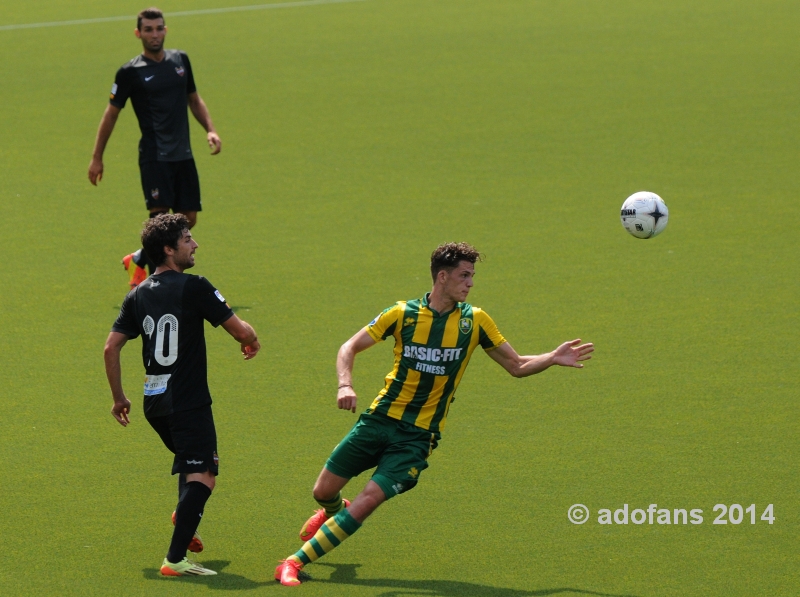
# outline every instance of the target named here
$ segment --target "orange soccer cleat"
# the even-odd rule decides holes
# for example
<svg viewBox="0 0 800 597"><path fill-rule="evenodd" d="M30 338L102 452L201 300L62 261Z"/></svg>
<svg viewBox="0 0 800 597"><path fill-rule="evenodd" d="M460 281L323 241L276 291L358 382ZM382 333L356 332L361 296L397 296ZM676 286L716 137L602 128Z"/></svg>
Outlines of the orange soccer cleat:
<svg viewBox="0 0 800 597"><path fill-rule="evenodd" d="M326 513L324 509L319 509L308 519L301 529L299 535L301 540L305 542L314 537L314 536L320 528L329 517ZM343 501L345 509L350 506L350 502L345 498Z"/></svg>
<svg viewBox="0 0 800 597"><path fill-rule="evenodd" d="M293 586L301 584L301 582L298 578L298 575L303 568L303 564L296 560L289 558L280 562L275 571L275 580L278 580L283 586Z"/></svg>
<svg viewBox="0 0 800 597"><path fill-rule="evenodd" d="M148 278L145 268L138 263L142 255L140 250L125 256L122 260L123 266L129 274L129 285L132 290Z"/></svg>
<svg viewBox="0 0 800 597"><path fill-rule="evenodd" d="M188 550L193 553L199 553L203 551L204 547L202 540L199 534L195 532L193 537L188 546ZM173 527L176 523L176 512L172 512L172 521Z"/></svg>

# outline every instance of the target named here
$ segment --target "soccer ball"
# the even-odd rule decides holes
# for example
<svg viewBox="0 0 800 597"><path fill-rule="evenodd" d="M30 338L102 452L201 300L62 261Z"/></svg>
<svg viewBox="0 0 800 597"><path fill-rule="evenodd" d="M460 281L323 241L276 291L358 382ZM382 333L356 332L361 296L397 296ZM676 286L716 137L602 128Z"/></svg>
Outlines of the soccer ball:
<svg viewBox="0 0 800 597"><path fill-rule="evenodd" d="M634 237L642 239L649 239L661 233L667 226L669 213L666 204L656 193L641 191L629 196L622 205L620 217L623 227Z"/></svg>

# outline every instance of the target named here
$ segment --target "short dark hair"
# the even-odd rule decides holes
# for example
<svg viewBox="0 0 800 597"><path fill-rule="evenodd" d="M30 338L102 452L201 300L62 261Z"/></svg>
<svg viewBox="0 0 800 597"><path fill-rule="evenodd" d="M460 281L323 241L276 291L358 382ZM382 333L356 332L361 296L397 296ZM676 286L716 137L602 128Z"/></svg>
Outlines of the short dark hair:
<svg viewBox="0 0 800 597"><path fill-rule="evenodd" d="M137 29L141 32L142 20L143 19L153 20L161 18L163 21L164 17L163 12L159 9L155 7L151 7L141 11L138 15L137 20Z"/></svg>
<svg viewBox="0 0 800 597"><path fill-rule="evenodd" d="M185 215L164 213L152 218L146 222L141 234L141 240L143 248L151 262L157 267L162 265L166 261L165 245L177 250L178 244L185 231L189 229L189 222Z"/></svg>
<svg viewBox="0 0 800 597"><path fill-rule="evenodd" d="M467 243L462 242L458 243L450 242L438 246L433 252L431 256L431 275L435 283L438 272L442 270L452 271L460 261L467 261L473 264L481 260L481 255L474 247Z"/></svg>

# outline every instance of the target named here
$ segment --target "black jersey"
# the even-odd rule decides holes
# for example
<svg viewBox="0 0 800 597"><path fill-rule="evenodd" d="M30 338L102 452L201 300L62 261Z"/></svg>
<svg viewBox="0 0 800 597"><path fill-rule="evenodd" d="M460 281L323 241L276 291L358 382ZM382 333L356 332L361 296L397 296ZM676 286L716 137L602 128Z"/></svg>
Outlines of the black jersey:
<svg viewBox="0 0 800 597"><path fill-rule="evenodd" d="M189 135L189 123L187 109L187 95L197 92L188 55L178 50L165 50L165 58L160 62L155 62L142 55L137 56L118 70L110 96L110 104L123 109L129 97L134 108L142 135L139 145L139 161L178 161L192 158Z"/></svg>
<svg viewBox="0 0 800 597"><path fill-rule="evenodd" d="M143 341L142 356L147 375L144 386L144 412L147 417L163 416L212 404L207 382L207 365L204 332L204 319L216 327L230 318L234 314L220 293L203 277L180 273L170 270L150 277L127 295L112 330L134 338L141 335Z"/></svg>

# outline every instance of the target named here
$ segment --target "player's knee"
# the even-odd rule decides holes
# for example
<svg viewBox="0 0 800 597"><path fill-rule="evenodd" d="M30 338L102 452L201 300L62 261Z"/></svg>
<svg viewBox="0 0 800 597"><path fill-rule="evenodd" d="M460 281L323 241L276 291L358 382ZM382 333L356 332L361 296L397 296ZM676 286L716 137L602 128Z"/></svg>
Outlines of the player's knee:
<svg viewBox="0 0 800 597"><path fill-rule="evenodd" d="M196 225L197 219L197 211L181 211L180 213L186 217L188 221L189 227L191 229Z"/></svg>
<svg viewBox="0 0 800 597"><path fill-rule="evenodd" d="M214 490L216 483L216 476L209 471L201 473L187 473L186 478L187 483L194 481L202 483L212 491Z"/></svg>
<svg viewBox="0 0 800 597"><path fill-rule="evenodd" d="M335 498L337 492L331 493L330 489L326 488L318 481L315 485L312 491L312 495L315 500L320 501L327 501Z"/></svg>

